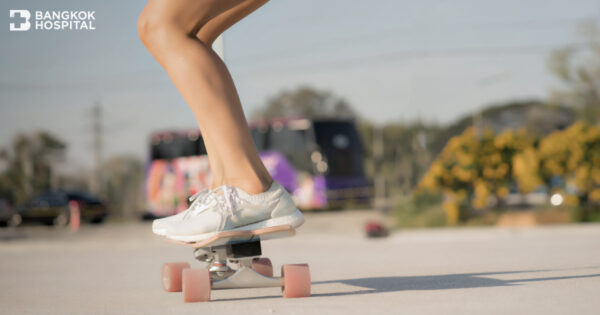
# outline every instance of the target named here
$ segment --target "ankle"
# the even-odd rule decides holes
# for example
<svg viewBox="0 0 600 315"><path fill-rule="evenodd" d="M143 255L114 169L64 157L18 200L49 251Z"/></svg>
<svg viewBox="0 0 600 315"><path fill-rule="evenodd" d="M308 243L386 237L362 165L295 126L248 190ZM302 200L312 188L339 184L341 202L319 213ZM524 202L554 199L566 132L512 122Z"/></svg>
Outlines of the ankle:
<svg viewBox="0 0 600 315"><path fill-rule="evenodd" d="M224 185L234 186L235 187L241 189L247 193L251 195L259 194L269 189L273 181L271 178L265 179L242 179L236 178L234 179L227 179L224 181Z"/></svg>

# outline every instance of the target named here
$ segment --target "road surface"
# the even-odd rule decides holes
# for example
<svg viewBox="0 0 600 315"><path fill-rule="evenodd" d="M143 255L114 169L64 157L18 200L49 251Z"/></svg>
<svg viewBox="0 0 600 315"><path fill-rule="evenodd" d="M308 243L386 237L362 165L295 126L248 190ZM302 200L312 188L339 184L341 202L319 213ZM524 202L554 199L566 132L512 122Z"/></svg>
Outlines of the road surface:
<svg viewBox="0 0 600 315"><path fill-rule="evenodd" d="M283 299L279 288L223 290L212 292L212 302L185 304L180 293L166 293L161 289L160 275L161 263L168 261L187 261L195 265L189 248L165 243L150 233L150 224L141 222L115 223L98 226L85 226L77 233L45 227L28 227L18 230L0 229L0 313L100 314L356 314L442 313L449 314L513 313L530 314L597 314L600 309L600 225L573 225L519 229L501 228L458 228L399 231L384 239L365 239L361 229L365 220L372 216L368 211L312 213L296 237L269 241L263 244L263 252L271 258L276 268L283 263L309 263L313 282L311 298Z"/></svg>

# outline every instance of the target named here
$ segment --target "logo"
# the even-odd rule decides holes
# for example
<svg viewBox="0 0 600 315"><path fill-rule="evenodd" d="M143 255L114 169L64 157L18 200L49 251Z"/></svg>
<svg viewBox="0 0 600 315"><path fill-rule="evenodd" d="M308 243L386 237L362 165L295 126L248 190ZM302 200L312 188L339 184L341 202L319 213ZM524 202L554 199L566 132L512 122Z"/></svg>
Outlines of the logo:
<svg viewBox="0 0 600 315"><path fill-rule="evenodd" d="M29 21L31 17L30 11L26 10L9 10L9 14L10 18L16 20L16 22L11 22L10 25L10 31L27 31L31 28L31 24Z"/></svg>
<svg viewBox="0 0 600 315"><path fill-rule="evenodd" d="M49 31L53 30L57 31L70 30L95 30L94 22L95 20L95 11L81 10L55 11L34 11L33 18L32 17L32 13L28 10L9 10L9 15L11 20L10 25L10 31L27 31L31 29L36 30Z"/></svg>

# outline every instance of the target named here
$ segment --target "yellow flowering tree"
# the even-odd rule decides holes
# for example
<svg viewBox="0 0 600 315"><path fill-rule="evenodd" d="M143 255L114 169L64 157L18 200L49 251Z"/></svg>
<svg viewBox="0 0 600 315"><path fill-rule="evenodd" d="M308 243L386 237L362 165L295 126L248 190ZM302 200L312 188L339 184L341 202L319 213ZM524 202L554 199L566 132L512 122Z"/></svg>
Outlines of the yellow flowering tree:
<svg viewBox="0 0 600 315"><path fill-rule="evenodd" d="M554 177L561 177L570 185L576 188L577 192L577 198L574 196L568 196L567 200L573 203L585 202L600 203L600 128L583 122L577 122L565 130L555 132L540 141L538 151L540 170L540 177L544 182L548 182Z"/></svg>
<svg viewBox="0 0 600 315"><path fill-rule="evenodd" d="M480 136L476 136L474 128L468 128L462 134L451 139L425 175L418 188L430 190L440 190L444 192L446 197L443 205L447 215L448 223L454 224L461 220L466 218L466 210L470 208L477 209L485 208L492 196L502 197L506 196L513 181L513 158L519 153L532 146L534 142L525 131L506 131L497 136L488 129Z"/></svg>
<svg viewBox="0 0 600 315"><path fill-rule="evenodd" d="M448 224L454 224L466 218L468 209L481 209L486 207L491 196L500 200L508 194L510 185L517 184L520 193L527 193L542 185L551 186L553 179L560 178L569 185L576 188L576 194L566 195L567 203L573 205L582 203L600 204L600 128L583 122L578 122L564 130L555 132L540 140L536 140L524 130L514 131L506 131L496 136L490 131L486 131L478 138L472 128L465 130L462 134L451 139L420 182L418 189L442 191L446 197L443 206L446 212Z"/></svg>

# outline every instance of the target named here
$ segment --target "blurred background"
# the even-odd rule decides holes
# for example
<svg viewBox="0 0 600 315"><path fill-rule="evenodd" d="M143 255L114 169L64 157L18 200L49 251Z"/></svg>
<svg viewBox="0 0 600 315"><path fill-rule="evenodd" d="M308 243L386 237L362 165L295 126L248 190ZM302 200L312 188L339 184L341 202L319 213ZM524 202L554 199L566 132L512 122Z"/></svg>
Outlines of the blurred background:
<svg viewBox="0 0 600 315"><path fill-rule="evenodd" d="M364 226L373 236L387 228L488 225L536 225L600 220L600 3L589 0L557 1L398 1L354 2L332 1L272 1L225 33L221 51L237 85L255 142L270 173L292 193L301 210L336 212L339 216L352 209L368 209L380 218ZM187 208L187 197L210 185L210 172L202 140L191 112L165 74L137 38L136 23L145 1L109 1L85 3L78 1L3 1L0 9L55 10L95 10L94 31L1 31L0 116L0 224L11 226L25 226L39 222L60 227L68 225L73 205L78 207L84 224L148 219L174 214ZM8 24L8 14L4 14L2 26Z"/></svg>

